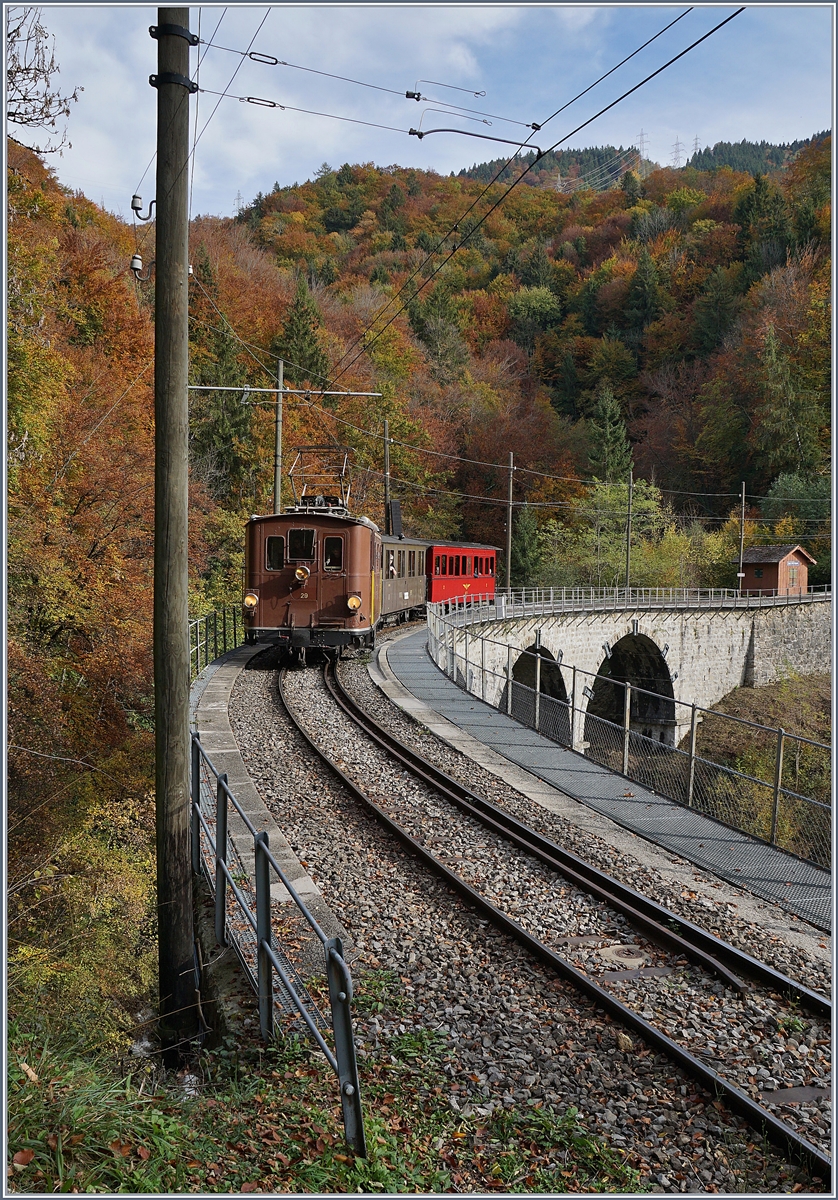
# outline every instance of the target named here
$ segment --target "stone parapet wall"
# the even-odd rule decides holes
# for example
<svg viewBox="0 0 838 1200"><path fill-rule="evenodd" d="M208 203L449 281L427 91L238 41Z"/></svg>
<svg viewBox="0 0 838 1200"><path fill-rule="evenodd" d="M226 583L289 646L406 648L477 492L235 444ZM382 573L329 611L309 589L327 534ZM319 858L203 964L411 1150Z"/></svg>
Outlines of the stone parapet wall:
<svg viewBox="0 0 838 1200"><path fill-rule="evenodd" d="M791 673L810 674L828 670L831 662L832 608L830 599L816 602L760 608L674 608L573 612L515 618L457 627L447 637L433 653L438 666L476 696L497 707L503 698L508 666L515 661L521 651L533 648L539 635L541 644L560 665L569 697L572 685L572 667L577 667L577 705L580 716L587 706L582 671L596 676L607 656L605 644L612 647L624 637L648 638L660 651L663 671L670 679L677 710L677 741L690 723L684 704L710 708L735 687L769 684Z"/></svg>

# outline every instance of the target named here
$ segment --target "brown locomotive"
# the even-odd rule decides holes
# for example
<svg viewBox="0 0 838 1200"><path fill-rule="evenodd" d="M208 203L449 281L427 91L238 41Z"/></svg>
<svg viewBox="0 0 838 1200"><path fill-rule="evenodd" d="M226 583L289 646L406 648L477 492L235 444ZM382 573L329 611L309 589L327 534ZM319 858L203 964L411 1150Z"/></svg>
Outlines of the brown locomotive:
<svg viewBox="0 0 838 1200"><path fill-rule="evenodd" d="M427 599L448 599L455 595L494 595L496 548L472 543L442 543L384 535L370 519L349 513L345 460L338 473L340 495L308 490L309 483L322 481L322 473L296 474L296 480L307 479L307 483L295 492L295 504L279 514L252 517L245 528L244 617L246 641L276 643L304 661L307 648L372 647L379 624L403 620L424 610ZM312 447L307 450L323 452L332 448Z"/></svg>

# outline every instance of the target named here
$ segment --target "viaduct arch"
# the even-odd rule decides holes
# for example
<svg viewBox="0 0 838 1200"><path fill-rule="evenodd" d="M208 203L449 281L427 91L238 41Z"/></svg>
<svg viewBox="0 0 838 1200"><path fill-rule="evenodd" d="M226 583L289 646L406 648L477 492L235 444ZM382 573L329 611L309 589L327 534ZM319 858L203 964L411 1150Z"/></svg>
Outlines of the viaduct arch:
<svg viewBox="0 0 838 1200"><path fill-rule="evenodd" d="M636 688L661 693L666 700L646 705L643 696L632 697L631 727L670 744L679 744L689 729L688 707L692 703L709 708L736 687L772 683L792 671L807 674L823 672L831 661L831 599L813 602L752 608L736 607L710 609L685 603L667 608L588 609L493 620L454 629L453 636L459 663L468 652L468 678L461 680L467 689L497 707L507 707L505 675L511 647L513 680L534 687L534 660L520 653L540 647L542 710L546 718L551 698L567 700L571 691L573 665L596 678L585 681L590 695L579 686L572 744L581 750L586 739L585 725L589 713L622 724L623 713L609 717L619 692L621 706L625 689L612 686L609 681L628 681ZM438 665L445 670L449 649L440 644L434 654ZM526 703L513 688L513 704ZM478 650L477 638L485 639Z"/></svg>

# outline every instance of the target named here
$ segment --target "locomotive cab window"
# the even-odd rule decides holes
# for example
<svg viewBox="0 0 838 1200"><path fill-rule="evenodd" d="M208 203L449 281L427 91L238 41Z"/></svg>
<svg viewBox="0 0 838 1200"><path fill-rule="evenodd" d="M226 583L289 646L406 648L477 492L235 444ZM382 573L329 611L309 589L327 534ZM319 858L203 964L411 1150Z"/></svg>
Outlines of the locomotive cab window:
<svg viewBox="0 0 838 1200"><path fill-rule="evenodd" d="M343 569L343 540L340 536L324 537L323 565L325 570L334 571L339 571Z"/></svg>
<svg viewBox="0 0 838 1200"><path fill-rule="evenodd" d="M313 529L290 529L288 535L288 558L293 560L314 558L314 545L315 533Z"/></svg>
<svg viewBox="0 0 838 1200"><path fill-rule="evenodd" d="M265 566L266 570L275 571L284 569L284 559L285 539L280 536L267 536L266 542Z"/></svg>

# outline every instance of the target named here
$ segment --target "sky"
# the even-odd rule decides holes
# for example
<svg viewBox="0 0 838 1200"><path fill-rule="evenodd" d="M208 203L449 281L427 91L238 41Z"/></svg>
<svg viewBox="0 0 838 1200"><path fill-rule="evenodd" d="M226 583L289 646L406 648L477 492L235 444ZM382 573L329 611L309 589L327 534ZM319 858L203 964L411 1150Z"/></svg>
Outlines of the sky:
<svg viewBox="0 0 838 1200"><path fill-rule="evenodd" d="M190 8L190 26L207 43L191 50L191 76L204 89L192 98L191 215L231 216L258 193L310 179L322 165L363 162L429 168L443 174L514 151L513 146L454 133L436 133L419 141L408 129L454 128L507 139L532 137L532 143L546 150L737 10L735 5L669 5L377 4L237 5ZM833 4L752 5L673 65L564 143L567 147L638 144L643 133L647 158L670 165L678 142L684 162L696 146L743 139L788 142L831 127L833 110ZM69 148L48 158L60 181L126 218L133 193L138 190L147 205L154 192L156 94L147 77L156 71L157 46L147 29L158 20L156 7L107 4L43 4L43 21L54 38L62 91L84 88L68 119ZM541 123L685 11L686 15L628 63L534 133L523 125ZM243 102L237 97L253 97L286 105L285 110ZM269 64L244 57L248 50L292 65ZM444 102L476 110L476 114L438 111ZM294 107L351 119L366 125L298 112ZM376 87L363 87L312 72L346 76ZM422 92L422 103L403 97L406 90ZM11 126L10 133L31 144L33 138Z"/></svg>

